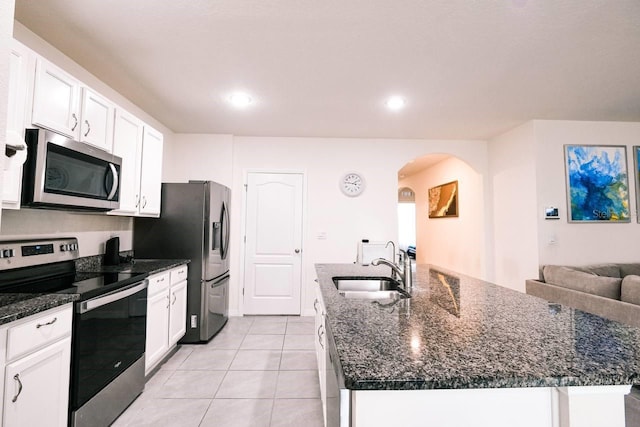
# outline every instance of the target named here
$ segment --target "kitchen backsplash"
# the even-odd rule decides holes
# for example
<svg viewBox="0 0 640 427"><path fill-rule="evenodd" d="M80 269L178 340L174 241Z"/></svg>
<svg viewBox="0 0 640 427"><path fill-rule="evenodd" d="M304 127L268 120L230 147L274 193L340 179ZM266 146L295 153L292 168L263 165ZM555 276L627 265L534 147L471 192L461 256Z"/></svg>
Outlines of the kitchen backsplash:
<svg viewBox="0 0 640 427"><path fill-rule="evenodd" d="M75 263L77 271L95 271L100 270L104 263L104 254L89 256L76 259ZM133 253L132 249L127 251L120 251L121 263L123 259L133 259Z"/></svg>

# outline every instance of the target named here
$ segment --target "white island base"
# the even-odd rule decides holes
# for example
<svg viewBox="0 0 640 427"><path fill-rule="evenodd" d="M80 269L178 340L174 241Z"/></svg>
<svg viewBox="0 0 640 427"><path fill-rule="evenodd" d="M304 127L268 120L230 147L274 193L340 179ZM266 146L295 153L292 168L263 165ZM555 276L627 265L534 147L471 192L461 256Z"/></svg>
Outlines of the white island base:
<svg viewBox="0 0 640 427"><path fill-rule="evenodd" d="M523 388L429 390L351 391L351 426L362 427L385 427L392 426L415 427L599 427L625 427L624 396L630 392L631 385L610 386Z"/></svg>

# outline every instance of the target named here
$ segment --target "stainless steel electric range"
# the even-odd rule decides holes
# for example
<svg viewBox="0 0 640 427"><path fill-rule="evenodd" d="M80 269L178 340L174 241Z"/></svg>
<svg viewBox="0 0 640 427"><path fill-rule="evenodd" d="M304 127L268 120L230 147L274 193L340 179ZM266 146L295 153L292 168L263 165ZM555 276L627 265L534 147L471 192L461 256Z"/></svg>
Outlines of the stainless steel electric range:
<svg viewBox="0 0 640 427"><path fill-rule="evenodd" d="M71 293L80 295L74 304L69 411L70 426L109 426L144 389L144 360L146 328L147 273L125 273L77 272L75 261L78 257L78 241L74 238L1 242L0 258L10 258L10 262L0 263L0 293Z"/></svg>

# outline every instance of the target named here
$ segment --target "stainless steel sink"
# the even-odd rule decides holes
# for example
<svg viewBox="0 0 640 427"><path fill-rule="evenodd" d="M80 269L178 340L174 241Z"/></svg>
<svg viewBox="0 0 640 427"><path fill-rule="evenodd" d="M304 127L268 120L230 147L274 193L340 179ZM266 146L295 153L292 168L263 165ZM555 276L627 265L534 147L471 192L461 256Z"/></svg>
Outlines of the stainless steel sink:
<svg viewBox="0 0 640 427"><path fill-rule="evenodd" d="M410 294L405 291L396 280L386 277L369 277L343 276L341 277L333 277L333 281L340 294L346 298L369 299L395 299L410 298Z"/></svg>

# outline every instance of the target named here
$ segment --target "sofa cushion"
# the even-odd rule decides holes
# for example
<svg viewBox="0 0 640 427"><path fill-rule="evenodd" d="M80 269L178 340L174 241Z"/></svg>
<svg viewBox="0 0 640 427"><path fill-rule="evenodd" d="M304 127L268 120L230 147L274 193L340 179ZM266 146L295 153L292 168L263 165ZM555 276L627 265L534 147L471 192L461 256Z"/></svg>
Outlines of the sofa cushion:
<svg viewBox="0 0 640 427"><path fill-rule="evenodd" d="M640 263L624 263L622 264L618 264L620 271L621 277L624 277L628 275L636 275L640 276Z"/></svg>
<svg viewBox="0 0 640 427"><path fill-rule="evenodd" d="M621 273L620 265L608 263L606 264L598 264L576 267L571 267L576 270L594 274L600 276L604 276L618 278L624 277Z"/></svg>
<svg viewBox="0 0 640 427"><path fill-rule="evenodd" d="M638 305L640 305L640 275L628 275L623 278L621 285L621 299L622 301Z"/></svg>
<svg viewBox="0 0 640 427"><path fill-rule="evenodd" d="M576 270L570 267L547 265L543 270L545 282L570 289L584 292L618 300L620 299L622 279L595 275L595 274Z"/></svg>

